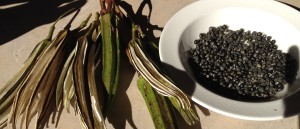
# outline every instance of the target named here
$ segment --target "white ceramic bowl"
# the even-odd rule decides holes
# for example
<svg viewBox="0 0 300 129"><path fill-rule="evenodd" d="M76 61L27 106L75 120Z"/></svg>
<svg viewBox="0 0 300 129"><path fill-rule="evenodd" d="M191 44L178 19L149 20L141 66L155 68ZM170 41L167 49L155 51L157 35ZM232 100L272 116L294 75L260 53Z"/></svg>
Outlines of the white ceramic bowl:
<svg viewBox="0 0 300 129"><path fill-rule="evenodd" d="M294 56L299 63L300 25L300 15L297 10L289 6L279 2L271 0L201 0L193 3L180 10L171 18L165 27L160 38L160 44L159 48L160 54L160 58L166 69L174 80L178 83L178 86L191 96L192 100L205 107L218 113L237 118L251 120L273 120L280 119L295 115L300 112L300 92L298 92L300 85L300 73L298 67L298 73L295 82L289 86L285 88L284 92L280 95L278 99L261 102L253 102L239 101L227 98L208 90L196 82L189 66L187 62L189 50L195 47L194 40L199 38L199 33L206 33L211 25L212 26L229 25L229 28L233 30L243 28L246 30L257 31L261 31L275 39L280 50L287 52Z"/></svg>

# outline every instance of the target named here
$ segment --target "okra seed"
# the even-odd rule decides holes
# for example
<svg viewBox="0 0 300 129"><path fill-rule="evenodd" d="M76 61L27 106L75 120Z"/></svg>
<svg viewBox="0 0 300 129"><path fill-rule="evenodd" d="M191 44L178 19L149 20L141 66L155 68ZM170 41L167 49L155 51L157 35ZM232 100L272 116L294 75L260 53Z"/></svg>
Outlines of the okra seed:
<svg viewBox="0 0 300 129"><path fill-rule="evenodd" d="M288 54L276 49L278 49L276 41L269 36L261 32L245 30L243 28L235 31L234 30L230 30L228 25L224 25L217 27L210 27L207 33L203 33L199 34L199 38L194 41L196 48L190 51L192 56L193 61L199 67L196 73L218 83L220 86L235 90L237 94L261 98L265 98L273 96L284 88L283 87L287 82L285 78L286 59Z"/></svg>

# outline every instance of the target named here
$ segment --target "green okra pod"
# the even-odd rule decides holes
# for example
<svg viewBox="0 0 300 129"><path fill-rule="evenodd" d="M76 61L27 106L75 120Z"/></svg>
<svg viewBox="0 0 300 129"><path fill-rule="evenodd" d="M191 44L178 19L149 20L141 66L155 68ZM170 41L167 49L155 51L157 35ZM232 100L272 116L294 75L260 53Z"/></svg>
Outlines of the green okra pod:
<svg viewBox="0 0 300 129"><path fill-rule="evenodd" d="M127 54L131 62L140 75L160 94L169 98L169 99L173 105L179 112L188 124L194 124L197 120L198 122L198 117L191 107L191 104L188 97L181 91L169 77L167 77L165 73L161 69L158 64L158 62L154 61L151 56L148 52L145 45L146 43L141 40L143 36L136 27L137 26L133 26L133 38L128 45ZM137 30L138 34L135 33Z"/></svg>
<svg viewBox="0 0 300 129"><path fill-rule="evenodd" d="M120 56L120 44L117 26L118 19L117 21L115 14L111 11L106 12L108 13L102 14L101 13L100 23L101 21L100 28L101 26L102 42L102 78L103 82L108 94L108 96L106 105L104 109L104 115L106 116L112 103L112 102L117 90L119 82Z"/></svg>
<svg viewBox="0 0 300 129"><path fill-rule="evenodd" d="M168 103L168 100L163 96L157 93L152 87L144 78L140 76L138 79L137 84L139 90L144 98L145 102L147 106L153 121L154 125L156 129L178 129L175 116L173 113L174 113L172 109Z"/></svg>

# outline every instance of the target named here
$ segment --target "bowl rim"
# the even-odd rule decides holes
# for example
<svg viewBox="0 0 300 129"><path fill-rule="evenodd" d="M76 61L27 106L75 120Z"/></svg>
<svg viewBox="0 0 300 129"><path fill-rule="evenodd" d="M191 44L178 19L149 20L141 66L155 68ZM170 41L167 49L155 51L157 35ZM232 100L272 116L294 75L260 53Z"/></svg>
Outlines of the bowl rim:
<svg viewBox="0 0 300 129"><path fill-rule="evenodd" d="M300 29L300 22L297 25L297 20L300 21L300 14L297 10L283 3L277 1L269 0L253 0L249 1L245 0L200 0L192 3L178 11L167 23L164 28L161 35L159 43L159 53L160 59L164 64L168 64L173 66L178 69L184 70L184 67L180 60L178 50L179 44L172 44L178 48L171 51L168 47L170 42L174 43L179 43L180 38L185 28L190 24L184 23L192 18L182 19L190 13L194 13L200 16L206 14L202 12L208 12L213 10L231 7L239 7L256 8L261 9L265 11L269 11L278 15L283 16L288 19L289 22L296 26L299 31ZM228 116L241 119L250 120L262 121L269 120L276 120L281 119L295 115L300 112L300 104L294 103L296 98L300 98L300 92L295 93L292 95L285 98L271 101L268 102L252 103L235 100L219 96L204 88L199 86L195 86L195 92L190 96L193 101L202 106L218 113ZM292 104L293 108L286 112L287 103ZM202 93L207 92L204 97ZM235 105L235 108L232 108L232 105ZM288 11L288 15L284 14ZM168 34L172 32L172 35ZM171 61L174 64L170 64ZM164 50L168 50L167 52ZM234 110L239 109L241 110Z"/></svg>

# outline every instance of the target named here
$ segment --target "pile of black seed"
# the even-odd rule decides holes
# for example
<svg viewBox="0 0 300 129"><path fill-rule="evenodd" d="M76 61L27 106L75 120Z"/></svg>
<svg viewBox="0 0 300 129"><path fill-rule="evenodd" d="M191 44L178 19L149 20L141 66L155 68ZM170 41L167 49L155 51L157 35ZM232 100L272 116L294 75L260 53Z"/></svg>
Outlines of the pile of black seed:
<svg viewBox="0 0 300 129"><path fill-rule="evenodd" d="M210 27L208 33L201 33L198 39L193 42L197 47L191 50L191 55L192 61L197 67L196 73L216 83L220 86L230 89L243 96L248 96L262 98L266 98L274 96L278 92L283 90L284 86L287 82L285 75L286 60L288 55L277 49L276 41L272 39L272 37L260 32L252 31L245 31L244 29L236 30L230 30L226 24L218 27Z"/></svg>

